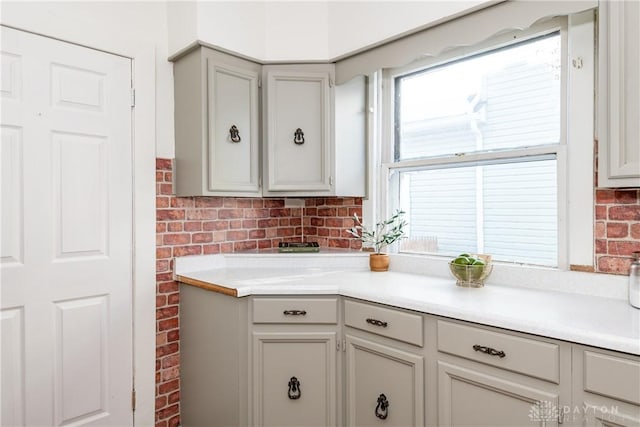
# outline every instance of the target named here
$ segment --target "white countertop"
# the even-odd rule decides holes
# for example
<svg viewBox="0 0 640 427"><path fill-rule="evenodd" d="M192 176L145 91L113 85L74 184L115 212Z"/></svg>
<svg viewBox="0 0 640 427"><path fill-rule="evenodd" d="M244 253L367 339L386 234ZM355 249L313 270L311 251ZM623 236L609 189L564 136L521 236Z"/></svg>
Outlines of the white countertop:
<svg viewBox="0 0 640 427"><path fill-rule="evenodd" d="M427 313L624 352L640 355L640 310L631 307L626 300L599 296L498 285L493 284L477 289L457 287L454 279L391 271L370 273L362 256L343 257L337 263L329 257L321 258L297 254L295 266L285 261L280 267L267 267L274 264L273 260L258 256L250 258L237 258L229 262L222 255L203 263L203 258L196 262L176 262L176 276L190 282L214 285L211 289L242 297L250 295L294 295L335 294Z"/></svg>

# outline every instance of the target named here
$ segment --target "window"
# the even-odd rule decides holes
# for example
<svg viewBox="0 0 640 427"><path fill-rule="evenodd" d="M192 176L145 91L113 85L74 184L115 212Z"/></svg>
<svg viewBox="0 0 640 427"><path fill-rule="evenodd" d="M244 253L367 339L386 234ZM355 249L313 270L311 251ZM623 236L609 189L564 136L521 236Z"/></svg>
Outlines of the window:
<svg viewBox="0 0 640 427"><path fill-rule="evenodd" d="M389 203L406 211L409 224L408 238L400 245L400 251L451 256L464 252L489 253L493 260L556 267L559 257L559 172L564 170L561 152L564 144L563 103L562 34L557 30L462 57L451 56L414 69L392 70L388 74L393 90L393 147L384 168L388 171Z"/></svg>

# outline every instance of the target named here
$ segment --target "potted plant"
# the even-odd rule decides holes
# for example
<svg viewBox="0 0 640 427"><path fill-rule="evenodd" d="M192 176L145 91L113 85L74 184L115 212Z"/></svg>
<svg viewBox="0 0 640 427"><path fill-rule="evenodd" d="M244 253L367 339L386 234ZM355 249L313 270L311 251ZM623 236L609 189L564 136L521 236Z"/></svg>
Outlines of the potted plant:
<svg viewBox="0 0 640 427"><path fill-rule="evenodd" d="M403 217L405 212L397 209L394 214L389 218L381 221L376 224L374 228L370 229L365 226L357 214L354 214L354 219L355 225L347 230L348 233L357 238L364 243L370 245L374 251L370 256L370 269L373 271L387 271L389 264L389 255L381 252L383 248L403 238L404 238L404 228L407 224Z"/></svg>

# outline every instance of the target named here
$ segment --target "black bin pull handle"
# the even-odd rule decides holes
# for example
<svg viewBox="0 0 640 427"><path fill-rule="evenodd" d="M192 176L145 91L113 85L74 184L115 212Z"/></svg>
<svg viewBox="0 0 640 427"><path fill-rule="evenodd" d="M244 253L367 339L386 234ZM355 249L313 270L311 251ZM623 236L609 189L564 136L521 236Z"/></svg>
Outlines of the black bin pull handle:
<svg viewBox="0 0 640 427"><path fill-rule="evenodd" d="M297 128L295 132L294 133L294 143L297 145L301 145L305 143L304 134L301 128Z"/></svg>
<svg viewBox="0 0 640 427"><path fill-rule="evenodd" d="M300 383L299 381L294 375L290 380L288 384L288 398L294 400L300 399L301 395Z"/></svg>
<svg viewBox="0 0 640 427"><path fill-rule="evenodd" d="M236 125L232 125L229 131L230 136L230 140L235 143L237 143L241 141L241 138L239 134L239 131Z"/></svg>
<svg viewBox="0 0 640 427"><path fill-rule="evenodd" d="M382 420L386 419L388 415L388 408L390 403L389 402L384 394L380 394L378 398L377 399L377 405L375 409L375 413L376 417Z"/></svg>

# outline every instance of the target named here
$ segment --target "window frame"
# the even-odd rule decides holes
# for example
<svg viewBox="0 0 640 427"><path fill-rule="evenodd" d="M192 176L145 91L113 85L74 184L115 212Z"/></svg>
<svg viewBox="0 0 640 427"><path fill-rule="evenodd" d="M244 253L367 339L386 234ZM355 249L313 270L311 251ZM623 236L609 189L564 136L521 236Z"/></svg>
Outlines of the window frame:
<svg viewBox="0 0 640 427"><path fill-rule="evenodd" d="M395 129L395 78L422 69L461 59L559 31L561 38L561 135L559 144L545 145L510 150L506 153L470 153L465 156L467 162L476 162L502 155L513 158L513 154L529 156L555 155L557 160L558 200L558 254L557 267L543 267L512 263L504 263L509 267L527 268L531 267L556 270L591 270L594 264L594 227L593 216L594 166L593 157L595 98L595 15L593 9L577 14L550 19L523 30L506 32L474 45L451 49L435 57L429 57L402 67L380 70L369 78L370 85L369 100L373 117L370 135L372 166L376 170L374 182L370 186L370 198L363 205L365 218L370 217L374 220L388 216L393 209L398 196L394 191L390 181L391 173L406 168L418 168L442 163L443 159L414 159L395 162L393 156ZM430 254L416 255L442 261L449 260L449 256ZM389 249L398 256L417 256L414 254L398 253L398 244Z"/></svg>

